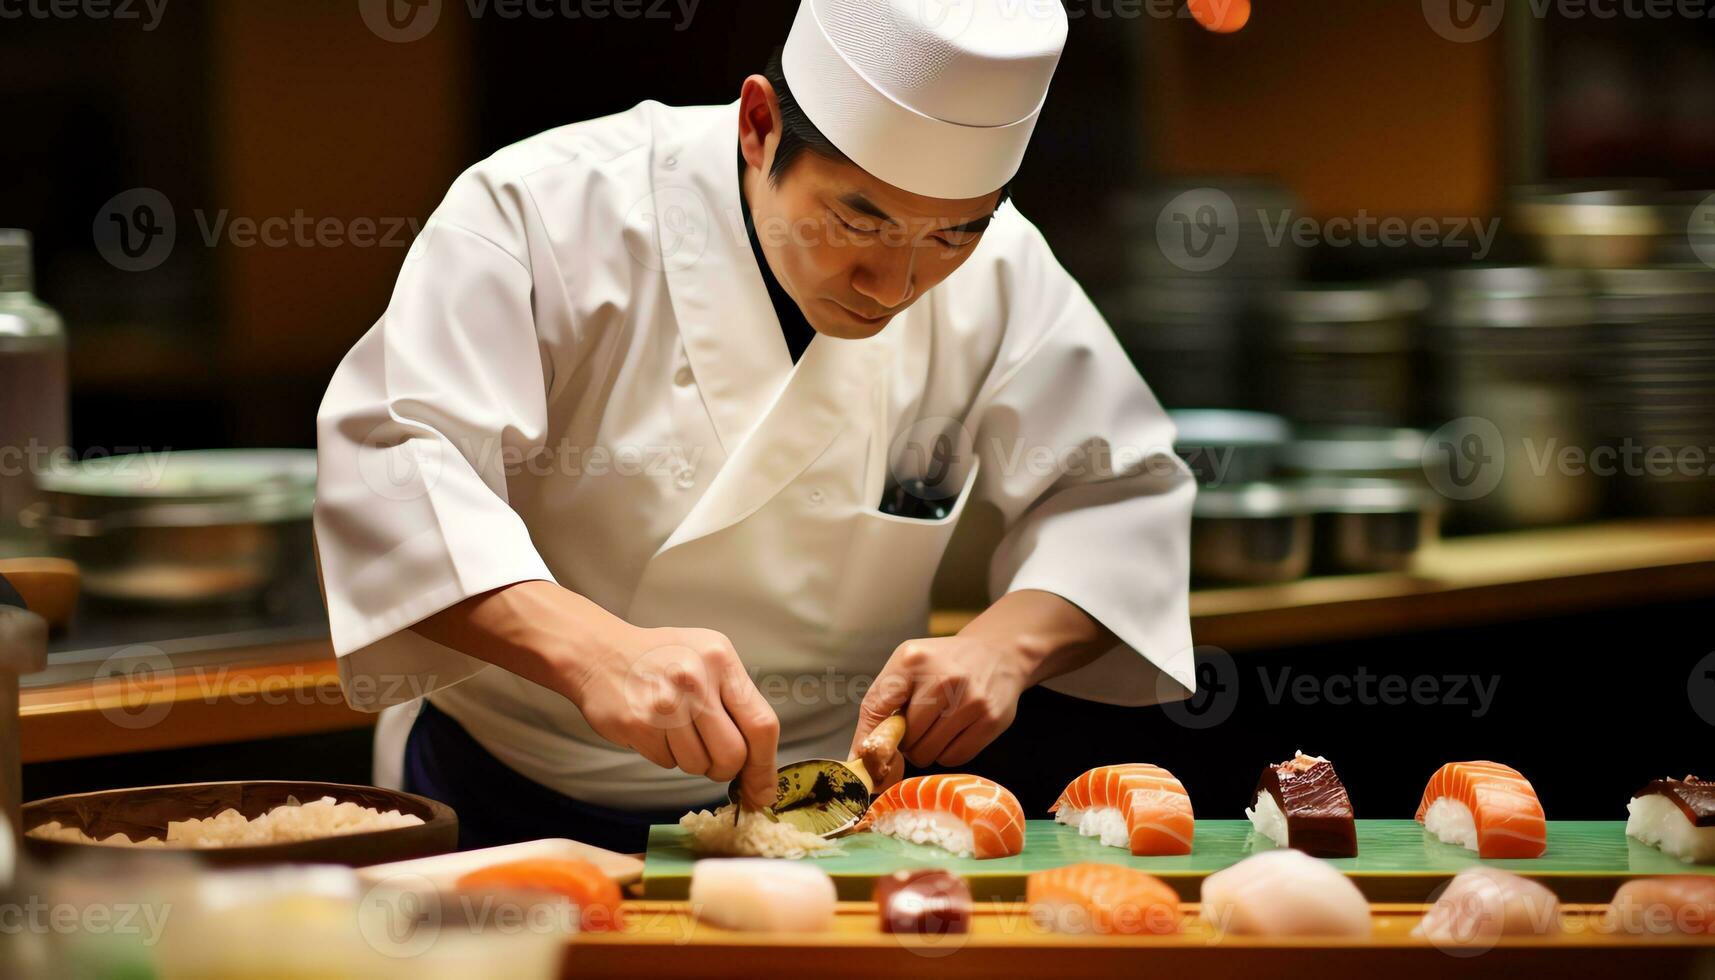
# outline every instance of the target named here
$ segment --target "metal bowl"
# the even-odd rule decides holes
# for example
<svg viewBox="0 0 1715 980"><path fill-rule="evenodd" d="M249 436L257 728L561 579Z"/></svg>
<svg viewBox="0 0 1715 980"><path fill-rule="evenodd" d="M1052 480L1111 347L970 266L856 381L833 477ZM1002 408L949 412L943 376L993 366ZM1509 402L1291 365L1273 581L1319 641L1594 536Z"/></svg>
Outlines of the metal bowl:
<svg viewBox="0 0 1715 980"><path fill-rule="evenodd" d="M1202 489L1193 509L1191 567L1194 578L1212 583L1255 584L1288 581L1303 577L1309 569L1311 554L1312 515L1302 494L1276 484L1259 483L1228 489Z"/></svg>
<svg viewBox="0 0 1715 980"><path fill-rule="evenodd" d="M1439 538L1442 499L1420 481L1368 479L1309 480L1295 487L1315 513L1313 564L1317 571L1334 574L1408 570L1418 552Z"/></svg>
<svg viewBox="0 0 1715 980"><path fill-rule="evenodd" d="M54 467L37 479L42 499L20 515L26 526L47 531L58 549L80 566L85 593L103 598L150 603L208 602L252 597L271 584L307 534L314 501L315 455L312 450L212 450L116 456Z"/></svg>
<svg viewBox="0 0 1715 980"><path fill-rule="evenodd" d="M1220 409L1189 409L1169 412L1177 431L1175 450L1188 464L1202 485L1208 487L1232 486L1265 480L1274 475L1280 451L1287 441L1291 429L1285 419L1272 414Z"/></svg>

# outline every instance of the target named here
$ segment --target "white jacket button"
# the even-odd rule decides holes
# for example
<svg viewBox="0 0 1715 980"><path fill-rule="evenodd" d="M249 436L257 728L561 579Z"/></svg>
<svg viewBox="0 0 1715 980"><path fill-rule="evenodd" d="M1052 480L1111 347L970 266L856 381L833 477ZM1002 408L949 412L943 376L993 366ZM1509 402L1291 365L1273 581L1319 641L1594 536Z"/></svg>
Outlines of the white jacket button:
<svg viewBox="0 0 1715 980"><path fill-rule="evenodd" d="M825 498L825 494L822 489L819 488L810 490L808 497L812 504L819 504L823 502Z"/></svg>
<svg viewBox="0 0 1715 980"><path fill-rule="evenodd" d="M687 466L679 471L675 479L675 484L681 489L690 489L695 486L696 478L696 472L694 467Z"/></svg>
<svg viewBox="0 0 1715 980"><path fill-rule="evenodd" d="M676 373L674 377L674 381L676 385L683 387L691 385L694 379L693 371L688 367L682 367Z"/></svg>

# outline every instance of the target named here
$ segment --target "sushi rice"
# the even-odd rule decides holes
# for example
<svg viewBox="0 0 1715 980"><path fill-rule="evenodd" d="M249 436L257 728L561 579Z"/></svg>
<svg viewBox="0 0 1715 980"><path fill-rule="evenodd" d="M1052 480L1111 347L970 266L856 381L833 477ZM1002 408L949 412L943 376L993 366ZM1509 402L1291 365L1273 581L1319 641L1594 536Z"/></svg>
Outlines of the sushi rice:
<svg viewBox="0 0 1715 980"><path fill-rule="evenodd" d="M1081 836L1098 837L1104 846L1125 848L1130 846L1130 833L1125 816L1118 807L1100 806L1081 810L1070 807L1063 807L1054 813L1056 823L1075 827Z"/></svg>
<svg viewBox="0 0 1715 980"><path fill-rule="evenodd" d="M1474 851L1478 851L1478 836L1474 816L1466 804L1452 797L1440 797L1431 804L1425 813L1423 823L1425 830L1434 835L1441 841Z"/></svg>
<svg viewBox="0 0 1715 980"><path fill-rule="evenodd" d="M1626 828L1626 834L1646 845L1657 847L1665 853L1688 863L1715 863L1715 827L1696 827L1673 800L1663 794L1651 794L1631 799L1627 806L1629 815Z"/></svg>
<svg viewBox="0 0 1715 980"><path fill-rule="evenodd" d="M1247 818L1251 821L1257 832L1280 847L1288 847L1288 828L1287 821L1272 793L1265 790L1258 793L1252 808L1248 808L1244 811Z"/></svg>
<svg viewBox="0 0 1715 980"><path fill-rule="evenodd" d="M970 858L974 852L974 834L971 827L950 813L944 811L912 810L901 809L888 812L872 818L871 829L880 834L915 843L937 846L960 857Z"/></svg>

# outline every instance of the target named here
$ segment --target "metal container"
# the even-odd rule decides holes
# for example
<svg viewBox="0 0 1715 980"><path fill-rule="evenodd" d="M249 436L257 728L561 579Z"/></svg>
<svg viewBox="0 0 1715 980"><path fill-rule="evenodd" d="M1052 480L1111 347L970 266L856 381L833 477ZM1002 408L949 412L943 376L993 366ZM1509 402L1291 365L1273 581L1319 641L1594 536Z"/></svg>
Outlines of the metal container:
<svg viewBox="0 0 1715 980"><path fill-rule="evenodd" d="M1263 483L1231 488L1200 491L1195 505L1192 527L1191 566L1193 578L1210 583L1255 584L1288 581L1303 577L1309 569L1311 554L1311 511L1300 493L1279 485Z"/></svg>
<svg viewBox="0 0 1715 980"><path fill-rule="evenodd" d="M1102 297L1100 305L1122 346L1163 405L1173 408L1229 407L1245 405L1245 389L1241 378L1243 342L1248 302L1245 291L1212 280L1186 279L1154 279Z"/></svg>
<svg viewBox="0 0 1715 980"><path fill-rule="evenodd" d="M1422 457L1428 434L1418 429L1353 426L1301 427L1295 431L1293 439L1280 451L1280 462L1284 474L1305 477L1368 477L1413 481L1425 487Z"/></svg>
<svg viewBox="0 0 1715 980"><path fill-rule="evenodd" d="M1649 194L1641 190L1621 189L1569 190L1549 187L1525 188L1515 192L1514 217L1519 229L1534 241L1542 260L1552 265L1570 268L1625 268L1649 263L1665 226Z"/></svg>
<svg viewBox="0 0 1715 980"><path fill-rule="evenodd" d="M1204 487L1231 486L1263 481L1275 475L1280 451L1286 444L1291 429L1283 418L1265 413L1212 409L1194 409L1169 412L1177 430L1175 451L1185 460Z"/></svg>
<svg viewBox="0 0 1715 980"><path fill-rule="evenodd" d="M1313 566L1319 573L1338 574L1408 570L1420 550L1438 539L1442 500L1422 482L1372 479L1330 479L1305 482L1294 486L1314 512Z"/></svg>
<svg viewBox="0 0 1715 980"><path fill-rule="evenodd" d="M1271 408L1298 423L1342 425L1402 425L1416 415L1414 360L1413 291L1402 284L1322 286L1283 290L1271 296L1265 305L1277 355L1269 382Z"/></svg>
<svg viewBox="0 0 1715 980"><path fill-rule="evenodd" d="M43 499L22 514L27 525L47 531L57 542L59 550L80 565L85 593L102 598L149 603L191 603L247 599L257 596L306 553L314 498L315 454L310 450L215 450L114 456L58 467L39 478Z"/></svg>
<svg viewBox="0 0 1715 980"><path fill-rule="evenodd" d="M1579 272L1539 267L1474 267L1450 272L1443 280L1431 316L1430 336L1439 369L1441 414L1447 420L1432 436L1425 462L1433 482L1439 459L1447 468L1436 488L1455 501L1453 515L1468 527L1498 528L1569 523L1594 517L1599 508L1601 486L1588 471L1564 464L1564 453L1590 450L1592 427L1588 411L1592 361L1591 324L1596 314L1587 276ZM1480 462L1481 470L1457 476L1461 454Z"/></svg>
<svg viewBox="0 0 1715 980"><path fill-rule="evenodd" d="M1671 516L1715 513L1715 480L1709 473L1715 465L1715 269L1699 266L1599 271L1594 273L1599 321L1596 337L1598 373L1595 394L1601 405L1599 432L1610 453L1604 471L1617 508L1627 513Z"/></svg>

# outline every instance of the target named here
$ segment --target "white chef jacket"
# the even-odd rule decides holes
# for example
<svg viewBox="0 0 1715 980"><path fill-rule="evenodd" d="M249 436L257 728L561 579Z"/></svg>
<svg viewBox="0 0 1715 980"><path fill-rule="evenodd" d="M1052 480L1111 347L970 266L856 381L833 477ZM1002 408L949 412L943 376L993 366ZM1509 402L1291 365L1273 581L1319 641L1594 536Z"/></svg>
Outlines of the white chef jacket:
<svg viewBox="0 0 1715 980"><path fill-rule="evenodd" d="M1122 644L1046 686L1091 700L1133 706L1184 697L1194 686L1187 602L1189 516L1195 484L1171 450L1173 427L1097 312L1022 214L1003 205L968 261L869 340L817 336L794 365L747 239L736 170L737 105L674 108L648 102L621 114L555 129L503 150L460 176L407 255L388 309L339 366L320 409L316 533L332 636L348 701L369 711L427 696L508 767L567 796L610 807L686 807L720 794L705 778L662 769L600 738L563 696L417 635L408 627L460 600L522 580L553 580L639 626L701 627L726 633L781 720L780 759L844 756L865 687L899 643L926 633L930 584L958 517L975 500L998 509L1006 531L986 570L990 597L1031 588L1063 595L1113 631ZM877 508L907 442L943 427L968 447L945 519L901 519Z"/></svg>

